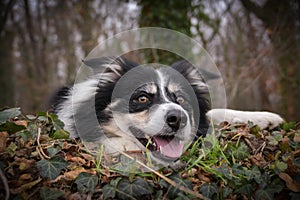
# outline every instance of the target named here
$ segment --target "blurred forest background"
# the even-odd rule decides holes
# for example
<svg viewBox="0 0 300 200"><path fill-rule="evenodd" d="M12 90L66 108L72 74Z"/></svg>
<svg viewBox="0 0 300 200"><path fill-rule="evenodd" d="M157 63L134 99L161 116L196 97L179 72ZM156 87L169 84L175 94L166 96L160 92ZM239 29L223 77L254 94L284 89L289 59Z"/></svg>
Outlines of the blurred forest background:
<svg viewBox="0 0 300 200"><path fill-rule="evenodd" d="M153 26L169 28L186 34L201 43L206 50L210 53L221 73L226 84L228 106L232 108L252 110L267 110L277 112L289 120L300 120L300 4L298 0L193 0L189 1L135 0L84 0L0 0L0 107L7 106L20 106L24 112L34 112L46 109L47 101L55 89L66 83L72 83L83 58L101 41L115 34L132 28Z"/></svg>

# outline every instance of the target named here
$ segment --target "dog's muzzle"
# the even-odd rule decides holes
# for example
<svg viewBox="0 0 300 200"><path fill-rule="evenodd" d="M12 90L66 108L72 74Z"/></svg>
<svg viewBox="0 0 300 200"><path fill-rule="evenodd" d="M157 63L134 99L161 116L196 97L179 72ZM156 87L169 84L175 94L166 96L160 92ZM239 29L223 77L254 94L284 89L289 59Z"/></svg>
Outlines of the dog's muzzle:
<svg viewBox="0 0 300 200"><path fill-rule="evenodd" d="M146 149L150 150L152 154L157 158L170 161L178 159L181 155L183 150L184 145L187 141L183 140L186 129L184 129L188 123L188 117L186 113L179 109L174 108L167 111L163 119L164 121L164 125L162 129L157 133L153 135L149 135L145 130L141 130L135 127L130 127L130 129L133 134L138 140Z"/></svg>

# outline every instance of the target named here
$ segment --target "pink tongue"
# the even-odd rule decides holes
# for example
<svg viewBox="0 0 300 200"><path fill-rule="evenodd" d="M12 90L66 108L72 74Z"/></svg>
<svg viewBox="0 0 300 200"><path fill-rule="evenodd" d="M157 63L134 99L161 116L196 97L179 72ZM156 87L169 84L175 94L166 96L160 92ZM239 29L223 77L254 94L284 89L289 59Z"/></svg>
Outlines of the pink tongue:
<svg viewBox="0 0 300 200"><path fill-rule="evenodd" d="M175 138L171 139L167 139L160 137L154 136L153 138L155 141L158 147L160 147L161 151L162 154L169 157L176 158L180 157L182 155L183 145L184 144L180 144L179 139Z"/></svg>

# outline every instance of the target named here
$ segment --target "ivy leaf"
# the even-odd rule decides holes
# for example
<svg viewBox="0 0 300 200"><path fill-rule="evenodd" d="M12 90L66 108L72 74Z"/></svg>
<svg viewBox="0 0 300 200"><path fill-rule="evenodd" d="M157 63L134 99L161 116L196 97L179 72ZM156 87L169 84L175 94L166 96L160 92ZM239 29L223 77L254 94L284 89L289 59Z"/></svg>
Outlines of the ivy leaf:
<svg viewBox="0 0 300 200"><path fill-rule="evenodd" d="M232 174L229 170L225 163L222 163L221 167L216 170L218 171L229 180L233 180L233 178Z"/></svg>
<svg viewBox="0 0 300 200"><path fill-rule="evenodd" d="M56 156L48 160L41 160L36 163L38 169L39 169L41 176L45 178L54 179L61 173L62 169L68 166L68 162L64 160L64 158Z"/></svg>
<svg viewBox="0 0 300 200"><path fill-rule="evenodd" d="M222 190L222 197L225 198L229 196L231 193L232 195L232 189L229 187L225 186Z"/></svg>
<svg viewBox="0 0 300 200"><path fill-rule="evenodd" d="M116 196L117 187L119 183L122 179L121 177L117 177L117 178L110 181L110 183L105 185L102 189L103 194L103 198L104 200L109 199L114 199Z"/></svg>
<svg viewBox="0 0 300 200"><path fill-rule="evenodd" d="M272 132L270 136L266 136L267 140L268 138L269 144L274 146L278 145L279 141L281 141L283 137L282 133L279 131L276 131Z"/></svg>
<svg viewBox="0 0 300 200"><path fill-rule="evenodd" d="M50 113L52 114L48 114L48 116L51 120L53 124L53 125L57 130L62 129L63 129L64 125L64 123L60 120L56 114Z"/></svg>
<svg viewBox="0 0 300 200"><path fill-rule="evenodd" d="M282 141L283 137L283 134L279 131L274 131L271 133L277 141Z"/></svg>
<svg viewBox="0 0 300 200"><path fill-rule="evenodd" d="M26 129L26 127L21 125L18 125L12 122L5 122L7 123L2 123L0 126L0 131L5 131L11 134L21 131L25 129Z"/></svg>
<svg viewBox="0 0 300 200"><path fill-rule="evenodd" d="M272 200L274 199L274 195L273 192L271 192L267 190L260 189L256 191L255 195L255 199L258 200L264 199L267 200Z"/></svg>
<svg viewBox="0 0 300 200"><path fill-rule="evenodd" d="M185 194L181 192L179 194L178 192L178 197L177 197L173 200L190 200L191 198L191 196L185 195Z"/></svg>
<svg viewBox="0 0 300 200"><path fill-rule="evenodd" d="M27 130L22 130L24 131L20 131L16 133L16 136L18 136L22 138L25 143L27 143L31 137L31 133Z"/></svg>
<svg viewBox="0 0 300 200"><path fill-rule="evenodd" d="M103 194L103 198L104 200L112 198L110 199L114 199L116 195L116 188L109 184L106 184L102 189Z"/></svg>
<svg viewBox="0 0 300 200"><path fill-rule="evenodd" d="M245 171L245 168L244 170L240 164L234 164L231 168L231 170L234 176L239 176L244 175Z"/></svg>
<svg viewBox="0 0 300 200"><path fill-rule="evenodd" d="M83 193L88 192L93 192L98 183L99 179L98 176L92 175L88 173L84 172L83 172L79 174L75 182L77 185L78 190Z"/></svg>
<svg viewBox="0 0 300 200"><path fill-rule="evenodd" d="M48 122L48 120L47 113L45 112L38 112L35 114L39 117L36 118L40 121L44 122Z"/></svg>
<svg viewBox="0 0 300 200"><path fill-rule="evenodd" d="M199 192L206 197L211 199L212 198L214 194L218 194L218 188L216 184L214 183L206 183L204 184L200 187Z"/></svg>
<svg viewBox="0 0 300 200"><path fill-rule="evenodd" d="M280 172L284 172L288 167L289 166L285 163L280 161L275 161L275 169L279 171Z"/></svg>
<svg viewBox="0 0 300 200"><path fill-rule="evenodd" d="M246 184L236 190L235 193L242 194L247 195L245 196L251 197L253 192L253 188L252 184Z"/></svg>
<svg viewBox="0 0 300 200"><path fill-rule="evenodd" d="M144 199L147 197L151 197L152 189L144 179L138 178L130 182L130 181L126 179L123 179L119 182L117 190L118 189L117 195L119 199Z"/></svg>
<svg viewBox="0 0 300 200"><path fill-rule="evenodd" d="M26 115L26 118L30 120L35 120L37 117L38 116L32 115Z"/></svg>
<svg viewBox="0 0 300 200"><path fill-rule="evenodd" d="M8 108L10 109L6 109L0 112L0 124L2 124L9 120L9 119L19 116L21 113L20 108Z"/></svg>
<svg viewBox="0 0 300 200"><path fill-rule="evenodd" d="M234 148L232 154L236 159L241 160L247 158L249 154L249 150L247 145L246 144L242 142L235 150Z"/></svg>
<svg viewBox="0 0 300 200"><path fill-rule="evenodd" d="M51 189L47 187L42 187L40 190L40 196L42 200L55 200L62 196L65 193L61 191L60 190L52 189Z"/></svg>
<svg viewBox="0 0 300 200"><path fill-rule="evenodd" d="M68 139L70 135L68 132L62 129L59 129L55 131L52 138L55 139Z"/></svg>
<svg viewBox="0 0 300 200"><path fill-rule="evenodd" d="M54 147L51 147L47 148L47 150L50 158L51 157L52 157L56 155L59 151L59 149Z"/></svg>
<svg viewBox="0 0 300 200"><path fill-rule="evenodd" d="M178 174L172 174L169 178L175 182L179 185L190 189L192 190L193 189L192 182L186 179L184 179ZM178 189L178 188L171 186L170 191L169 189L168 195L169 199L175 199L175 198L183 195L185 194ZM164 184L168 187L170 185L166 184Z"/></svg>
<svg viewBox="0 0 300 200"><path fill-rule="evenodd" d="M258 179L261 177L261 173L258 167L256 166L255 166L251 169L253 170L247 170L245 174L246 174L247 180Z"/></svg>

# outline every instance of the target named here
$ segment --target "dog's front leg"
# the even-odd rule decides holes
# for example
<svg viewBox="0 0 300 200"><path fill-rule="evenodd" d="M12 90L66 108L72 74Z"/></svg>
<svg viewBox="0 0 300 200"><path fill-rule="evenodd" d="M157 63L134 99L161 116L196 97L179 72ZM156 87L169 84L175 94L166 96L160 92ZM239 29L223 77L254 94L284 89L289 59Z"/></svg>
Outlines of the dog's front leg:
<svg viewBox="0 0 300 200"><path fill-rule="evenodd" d="M215 124L220 124L220 123L225 121L231 123L245 123L252 122L256 125L257 125L262 129L268 129L266 128L272 129L280 125L284 121L282 117L277 114L269 112L246 111L243 111L228 109L213 109L208 112L207 113L206 115L209 121L211 121Z"/></svg>

